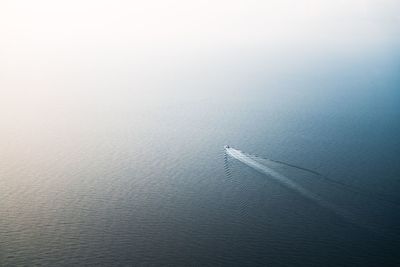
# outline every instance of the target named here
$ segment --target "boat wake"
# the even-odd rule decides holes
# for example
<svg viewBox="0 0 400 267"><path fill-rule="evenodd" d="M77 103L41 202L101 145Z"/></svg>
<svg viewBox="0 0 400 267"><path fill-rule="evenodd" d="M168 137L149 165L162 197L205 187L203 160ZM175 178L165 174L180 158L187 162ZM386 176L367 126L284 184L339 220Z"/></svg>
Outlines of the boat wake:
<svg viewBox="0 0 400 267"><path fill-rule="evenodd" d="M304 187L295 182L295 181L280 173L260 161L258 157L245 153L241 151L225 145L225 151L227 155L235 159L257 171L265 175L279 183L287 188L298 193L307 199L315 203L324 208L328 209L335 214L339 216L349 222L363 228L370 230L374 232L380 233L381 231L370 225L365 222L365 220L358 220L353 214L338 206L322 198L318 195L308 190ZM319 175L319 174L313 171L293 165L284 163L282 162L278 162L279 163L313 173ZM268 160L270 161L277 162L273 160ZM230 171L228 175L231 175Z"/></svg>

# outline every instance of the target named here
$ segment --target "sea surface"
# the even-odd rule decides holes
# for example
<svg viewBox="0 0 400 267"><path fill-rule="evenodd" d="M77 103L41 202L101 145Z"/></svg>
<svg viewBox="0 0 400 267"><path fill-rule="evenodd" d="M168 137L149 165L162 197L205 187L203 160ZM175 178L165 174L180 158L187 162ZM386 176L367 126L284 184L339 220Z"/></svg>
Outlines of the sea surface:
<svg viewBox="0 0 400 267"><path fill-rule="evenodd" d="M326 54L303 57L262 54L249 50L245 53L225 53L183 62L181 68L169 68L167 62L160 66L147 66L149 75L139 77L146 82L135 83L135 71L128 68L117 79L113 75L119 65L103 66L92 77L90 68L82 73L59 73L64 79L56 79L43 90L36 81L44 78L31 79L30 90L14 91L3 97L0 119L0 266L353 266L400 266L400 55L392 51ZM311 175L278 163L272 167L327 203L345 212L344 216L226 154L224 148L227 144L246 153L311 169L321 175Z"/></svg>

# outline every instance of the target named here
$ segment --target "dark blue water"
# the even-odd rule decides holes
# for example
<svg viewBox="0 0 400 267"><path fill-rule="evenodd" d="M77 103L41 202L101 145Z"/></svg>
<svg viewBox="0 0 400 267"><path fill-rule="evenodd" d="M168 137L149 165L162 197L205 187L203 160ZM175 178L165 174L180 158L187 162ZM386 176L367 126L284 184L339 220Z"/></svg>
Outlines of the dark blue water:
<svg viewBox="0 0 400 267"><path fill-rule="evenodd" d="M119 90L118 86L102 89L62 91L22 108L28 101L21 94L22 104L4 113L0 139L0 266L32 265L55 266L90 265L201 266L399 266L400 205L400 161L400 56L384 52L350 56L346 54L316 56L310 59L282 59L278 56L248 55L242 58L223 56L208 59L211 65L199 60L197 66L171 74L174 78L168 79L168 87L156 104L141 104L141 95L130 89ZM246 152L312 169L331 179L357 188L366 194L360 194L323 179L306 177L288 169L286 175L314 193L346 210L358 221L372 227L364 227L342 218L333 212L232 158L224 158L224 144L229 144Z"/></svg>

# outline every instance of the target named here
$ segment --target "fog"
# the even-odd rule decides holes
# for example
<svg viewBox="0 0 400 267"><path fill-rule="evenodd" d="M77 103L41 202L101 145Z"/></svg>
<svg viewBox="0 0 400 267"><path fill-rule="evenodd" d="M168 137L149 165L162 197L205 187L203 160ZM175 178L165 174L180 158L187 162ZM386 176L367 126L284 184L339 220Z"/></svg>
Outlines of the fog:
<svg viewBox="0 0 400 267"><path fill-rule="evenodd" d="M400 6L398 1L253 1L40 1L2 1L0 5L0 105L3 113L28 110L37 112L45 106L44 111L63 108L71 112L75 106L86 107L94 104L118 106L125 104L142 108L157 105L166 101L180 101L208 97L204 89L223 92L229 91L250 73L261 68L274 70L291 66L301 66L304 62L317 61L325 57L363 56L381 51L397 51L399 46Z"/></svg>

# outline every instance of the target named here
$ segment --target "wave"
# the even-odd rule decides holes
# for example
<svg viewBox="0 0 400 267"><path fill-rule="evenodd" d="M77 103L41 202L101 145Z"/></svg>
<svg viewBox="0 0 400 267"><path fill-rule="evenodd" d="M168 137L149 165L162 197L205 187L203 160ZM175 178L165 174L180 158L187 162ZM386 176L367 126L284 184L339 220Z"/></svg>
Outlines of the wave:
<svg viewBox="0 0 400 267"><path fill-rule="evenodd" d="M386 194L373 192L369 192L360 188L356 186L345 183L328 177L319 173L319 172L306 168L285 162L268 158L261 157L257 155L245 153L239 150L236 150L251 158L255 158L258 160L267 161L289 167L304 171L314 175L311 177L323 180L335 186L340 187L344 189L352 192L356 194L362 195L365 197L372 198L375 200L383 202L394 205L400 207L400 202L390 199L393 197ZM233 149L229 147L228 149Z"/></svg>
<svg viewBox="0 0 400 267"><path fill-rule="evenodd" d="M328 209L332 212L349 222L363 228L377 232L382 232L368 224L363 220L358 220L354 215L332 203L325 200L318 195L308 190L302 186L298 184L291 179L254 159L254 156L247 154L239 150L229 147L225 147L226 154L235 159L278 182L288 188L298 193L309 200L315 203L324 208ZM302 168L301 169L309 171L308 169ZM290 164L284 164L290 166Z"/></svg>

